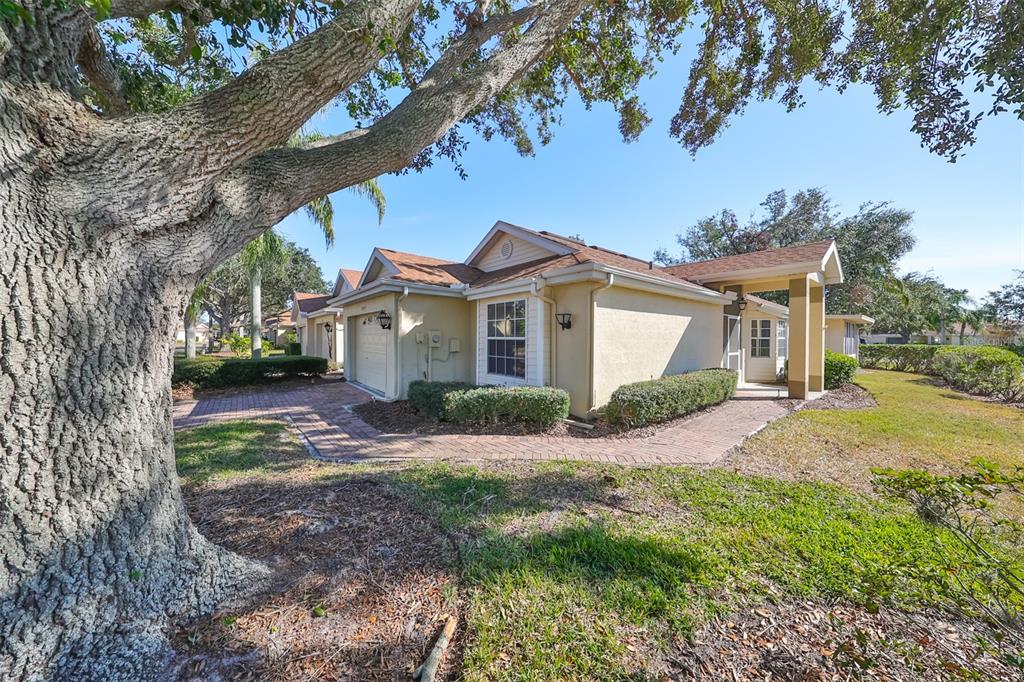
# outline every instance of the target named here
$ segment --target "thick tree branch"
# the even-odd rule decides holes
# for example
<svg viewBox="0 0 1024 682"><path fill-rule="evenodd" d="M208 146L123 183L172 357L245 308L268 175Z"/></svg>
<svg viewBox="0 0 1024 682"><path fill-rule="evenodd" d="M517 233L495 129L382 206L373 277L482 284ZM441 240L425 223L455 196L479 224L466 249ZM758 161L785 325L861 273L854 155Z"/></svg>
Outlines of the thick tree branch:
<svg viewBox="0 0 1024 682"><path fill-rule="evenodd" d="M269 148L277 146L334 97L366 74L384 56L384 40L393 40L405 30L417 5L418 0L357 0L347 5L331 22L257 64L223 87L194 100L171 115L171 126L192 131L200 139L195 150L206 158L211 150L217 150L207 161L227 168Z"/></svg>
<svg viewBox="0 0 1024 682"><path fill-rule="evenodd" d="M311 199L386 173L401 170L423 149L433 143L471 111L489 101L548 54L574 19L593 0L555 0L544 5L533 6L512 14L490 20L460 37L430 70L419 86L380 121L367 129L357 130L307 148L270 150L250 162L238 171L246 176L241 182L257 185L260 208L271 225ZM465 74L457 74L460 55L464 61L502 26L506 31L531 16L537 17L520 38L510 46L499 50L484 63Z"/></svg>
<svg viewBox="0 0 1024 682"><path fill-rule="evenodd" d="M118 74L109 60L105 47L95 28L89 27L82 39L77 56L77 64L97 95L101 100L105 110L110 113L122 113L128 110L127 104L121 92L121 84Z"/></svg>
<svg viewBox="0 0 1024 682"><path fill-rule="evenodd" d="M111 0L110 14L111 18L134 18L141 19L164 10L178 8L181 3L177 0Z"/></svg>

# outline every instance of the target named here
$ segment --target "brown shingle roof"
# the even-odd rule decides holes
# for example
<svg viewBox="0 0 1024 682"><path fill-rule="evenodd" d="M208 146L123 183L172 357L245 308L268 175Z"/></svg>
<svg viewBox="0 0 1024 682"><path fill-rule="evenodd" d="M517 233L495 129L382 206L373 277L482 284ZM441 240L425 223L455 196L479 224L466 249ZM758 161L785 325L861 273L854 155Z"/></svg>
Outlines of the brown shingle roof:
<svg viewBox="0 0 1024 682"><path fill-rule="evenodd" d="M340 271L342 277L349 283L351 287L355 288L357 287L362 275L362 271L358 270L341 268Z"/></svg>
<svg viewBox="0 0 1024 682"><path fill-rule="evenodd" d="M303 313L309 313L320 309L326 306L329 296L320 294L304 292L295 292L294 297L295 303L298 307L299 311Z"/></svg>
<svg viewBox="0 0 1024 682"><path fill-rule="evenodd" d="M433 285L446 286L456 284L468 284L480 276L481 270L460 263L388 249L377 248L398 270L398 274L388 275L390 279Z"/></svg>
<svg viewBox="0 0 1024 682"><path fill-rule="evenodd" d="M806 244L748 253L665 267L663 271L690 280L706 279L710 275L752 269L760 269L822 260L834 241L825 240Z"/></svg>

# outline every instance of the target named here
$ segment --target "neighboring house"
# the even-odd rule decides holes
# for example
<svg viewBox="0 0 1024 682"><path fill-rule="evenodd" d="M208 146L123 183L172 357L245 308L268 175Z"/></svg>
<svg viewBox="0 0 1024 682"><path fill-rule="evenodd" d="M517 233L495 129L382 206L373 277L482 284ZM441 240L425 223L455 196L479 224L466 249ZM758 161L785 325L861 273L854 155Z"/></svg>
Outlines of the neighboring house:
<svg viewBox="0 0 1024 682"><path fill-rule="evenodd" d="M736 368L744 381L771 381L789 355L789 393L798 398L823 388L824 328L824 285L843 281L835 244L830 241L663 268L649 262L561 236L497 222L462 263L379 248L374 249L356 288L333 296L322 305L341 309L345 327L346 373L349 379L388 399L403 397L414 379L457 380L480 384L559 386L570 394L572 414L583 415L606 403L614 390L622 384L709 367ZM755 292L788 289L791 309L752 296Z"/></svg>
<svg viewBox="0 0 1024 682"><path fill-rule="evenodd" d="M276 346L282 346L285 335L296 328L291 319L291 309L285 309L273 316L264 319L264 328L262 337Z"/></svg>
<svg viewBox="0 0 1024 682"><path fill-rule="evenodd" d="M340 269L331 292L326 295L314 294L303 292L295 292L293 298L292 319L303 354L322 357L339 367L344 366L345 344L345 325L342 307L328 304L329 300L340 297L353 291L361 278L361 270Z"/></svg>
<svg viewBox="0 0 1024 682"><path fill-rule="evenodd" d="M834 352L844 354L859 359L860 332L861 326L874 324L875 319L868 316L859 314L835 314L826 316L826 348Z"/></svg>
<svg viewBox="0 0 1024 682"><path fill-rule="evenodd" d="M211 331L209 326L205 323L201 322L197 322L195 326L195 339L197 348L205 348L209 340ZM184 324L180 322L176 331L176 345L185 345L185 331Z"/></svg>

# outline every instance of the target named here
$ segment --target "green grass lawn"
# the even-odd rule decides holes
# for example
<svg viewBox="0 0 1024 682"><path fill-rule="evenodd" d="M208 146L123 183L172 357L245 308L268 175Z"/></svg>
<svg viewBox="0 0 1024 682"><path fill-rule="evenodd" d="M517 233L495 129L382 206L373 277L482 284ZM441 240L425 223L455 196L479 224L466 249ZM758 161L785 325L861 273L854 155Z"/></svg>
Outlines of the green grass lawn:
<svg viewBox="0 0 1024 682"><path fill-rule="evenodd" d="M633 468L562 463L478 467L441 464L333 466L310 462L277 424L237 422L188 430L178 434L178 466L187 483L214 481L220 487L270 481L273 486L304 484L309 500L334 499L355 479L371 479L392 489L457 545L458 604L464 620L462 675L466 680L634 679L702 623L747 603L796 597L821 600L839 599L871 608L878 604L907 608L944 604L955 591L938 547L948 536L918 519L908 508L865 496L837 485L799 482L682 467ZM404 539L381 537L380 543L401 543ZM345 506L346 515L360 515L360 509ZM914 392L911 382L895 382Z"/></svg>
<svg viewBox="0 0 1024 682"><path fill-rule="evenodd" d="M179 474L185 483L201 483L214 479L221 479L262 473L273 470L286 470L295 459L305 454L301 447L282 423L266 421L236 421L184 430L175 434L176 461Z"/></svg>
<svg viewBox="0 0 1024 682"><path fill-rule="evenodd" d="M860 410L813 410L801 411L775 422L745 443L743 460L748 463L773 464L799 478L821 473L825 479L863 485L870 477L871 466L915 467L942 470L961 470L975 457L983 457L1005 467L1024 465L1024 410L996 403L980 401L948 389L935 386L928 377L905 373L863 369L856 377L856 383L871 392L879 403L876 408Z"/></svg>

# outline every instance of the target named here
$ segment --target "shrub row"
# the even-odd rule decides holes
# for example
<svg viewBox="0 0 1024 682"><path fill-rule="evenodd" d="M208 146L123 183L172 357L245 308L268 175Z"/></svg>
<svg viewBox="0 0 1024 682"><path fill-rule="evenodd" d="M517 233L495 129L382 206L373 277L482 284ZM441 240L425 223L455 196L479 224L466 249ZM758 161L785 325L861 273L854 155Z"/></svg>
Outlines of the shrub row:
<svg viewBox="0 0 1024 682"><path fill-rule="evenodd" d="M1024 359L1012 351L1004 348L989 346L941 346L935 354L932 364L935 373L953 387L966 392L994 397L1005 401L1012 402L1024 399Z"/></svg>
<svg viewBox="0 0 1024 682"><path fill-rule="evenodd" d="M859 366L857 359L847 355L826 349L824 360L824 384L827 391L852 382Z"/></svg>
<svg viewBox="0 0 1024 682"><path fill-rule="evenodd" d="M569 416L570 396L565 390L552 387L479 387L464 391L454 391L445 393L443 413L446 420L462 424L481 424L505 422L523 422L547 428Z"/></svg>
<svg viewBox="0 0 1024 682"><path fill-rule="evenodd" d="M932 365L935 354L941 346L920 344L862 344L860 348L860 366L867 368L881 369L924 374L935 374Z"/></svg>
<svg viewBox="0 0 1024 682"><path fill-rule="evenodd" d="M620 386L614 391L606 408L605 415L609 422L619 427L630 428L666 421L722 402L735 395L738 378L736 371L715 368L703 370Z"/></svg>
<svg viewBox="0 0 1024 682"><path fill-rule="evenodd" d="M570 399L566 390L550 387L509 387L477 386L461 382L429 382L420 380L410 383L408 394L410 404L418 410L441 420L464 424L479 424L505 422L523 422L544 427L551 426L568 416Z"/></svg>
<svg viewBox="0 0 1024 682"><path fill-rule="evenodd" d="M257 384L279 379L324 374L327 370L327 362L325 358L306 356L285 356L281 355L258 360L244 359L218 359L208 358L192 360L175 360L171 384L175 386L189 384L202 388L219 388Z"/></svg>
<svg viewBox="0 0 1024 682"><path fill-rule="evenodd" d="M444 397L449 393L457 391L466 391L477 387L463 382L451 382L416 380L410 383L408 390L408 401L418 411L441 420L444 409Z"/></svg>

